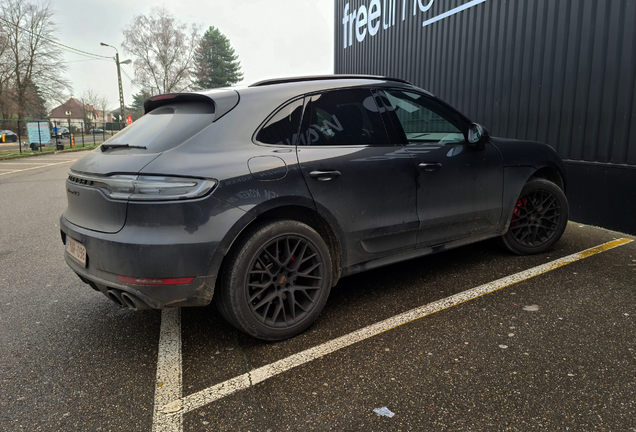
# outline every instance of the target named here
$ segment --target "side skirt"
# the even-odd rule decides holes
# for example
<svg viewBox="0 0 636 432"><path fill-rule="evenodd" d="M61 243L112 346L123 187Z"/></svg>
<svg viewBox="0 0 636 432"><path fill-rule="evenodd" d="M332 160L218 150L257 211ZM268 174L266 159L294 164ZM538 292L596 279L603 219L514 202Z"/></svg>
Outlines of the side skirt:
<svg viewBox="0 0 636 432"><path fill-rule="evenodd" d="M506 232L491 232L475 236L468 237L437 245L430 246L409 251L350 266L342 270L341 277L349 276L354 274L373 269L382 267L404 261L452 249L469 244L500 236Z"/></svg>

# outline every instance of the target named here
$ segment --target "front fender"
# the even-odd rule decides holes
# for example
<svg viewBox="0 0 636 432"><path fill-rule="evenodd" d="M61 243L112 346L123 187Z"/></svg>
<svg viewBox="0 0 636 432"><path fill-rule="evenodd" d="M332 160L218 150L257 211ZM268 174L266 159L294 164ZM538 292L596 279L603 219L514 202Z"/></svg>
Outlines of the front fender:
<svg viewBox="0 0 636 432"><path fill-rule="evenodd" d="M535 173L541 172L548 178L557 174L560 178L565 193L566 187L565 167L561 159L553 148L546 144L539 142L497 138L493 138L492 143L498 148L502 155L504 170L504 186L502 199L503 215L500 228L505 232L508 228L514 207L523 187Z"/></svg>

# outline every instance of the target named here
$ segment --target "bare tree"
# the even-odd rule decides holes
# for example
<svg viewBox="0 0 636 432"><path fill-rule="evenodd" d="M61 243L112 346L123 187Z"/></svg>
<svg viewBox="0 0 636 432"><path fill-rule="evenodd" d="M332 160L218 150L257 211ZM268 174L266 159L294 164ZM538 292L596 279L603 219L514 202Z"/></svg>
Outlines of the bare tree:
<svg viewBox="0 0 636 432"><path fill-rule="evenodd" d="M89 130L94 128L94 124L98 119L99 113L95 106L99 103L100 96L92 89L87 89L80 97L79 99L81 103L82 115L85 131L89 131Z"/></svg>
<svg viewBox="0 0 636 432"><path fill-rule="evenodd" d="M4 22L0 22L0 118L8 118L9 116L8 108L9 92L9 86L13 77L14 71L10 61L9 41L8 36ZM0 17L2 17L2 12L0 12Z"/></svg>
<svg viewBox="0 0 636 432"><path fill-rule="evenodd" d="M98 96L96 100L95 99L95 103L94 107L101 113L101 117L103 122L107 122L107 118L106 117L107 113L110 109L109 110L110 103L107 97L105 96Z"/></svg>
<svg viewBox="0 0 636 432"><path fill-rule="evenodd" d="M40 95L45 98L59 100L64 91L71 91L71 84L61 75L66 69L62 59L61 51L55 44L54 32L53 13L48 2L41 4L32 3L26 0L0 0L0 20L4 29L8 43L8 60L13 70L9 91L17 106L18 118L23 119L29 103L33 103L34 94L33 89L37 88Z"/></svg>
<svg viewBox="0 0 636 432"><path fill-rule="evenodd" d="M126 52L136 56L134 63L136 81L151 93L167 93L181 91L189 89L192 83L192 72L194 52L199 42L199 27L195 25L188 26L177 21L166 9L154 9L149 16L143 15L134 16L132 23L123 31L125 39L122 46Z"/></svg>

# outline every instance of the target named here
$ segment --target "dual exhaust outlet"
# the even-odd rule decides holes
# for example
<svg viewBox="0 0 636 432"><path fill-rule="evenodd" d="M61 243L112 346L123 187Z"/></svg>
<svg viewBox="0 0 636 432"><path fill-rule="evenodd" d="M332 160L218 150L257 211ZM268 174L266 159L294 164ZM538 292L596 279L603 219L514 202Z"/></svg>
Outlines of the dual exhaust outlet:
<svg viewBox="0 0 636 432"><path fill-rule="evenodd" d="M142 300L133 294L123 291L115 289L109 289L107 292L107 297L116 304L120 307L125 308L136 311L144 310L153 309L152 307Z"/></svg>

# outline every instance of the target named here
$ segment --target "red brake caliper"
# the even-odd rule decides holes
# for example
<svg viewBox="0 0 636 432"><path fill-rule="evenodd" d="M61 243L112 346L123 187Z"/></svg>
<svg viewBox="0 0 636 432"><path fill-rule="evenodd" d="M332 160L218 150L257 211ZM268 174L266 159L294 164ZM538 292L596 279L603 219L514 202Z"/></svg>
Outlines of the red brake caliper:
<svg viewBox="0 0 636 432"><path fill-rule="evenodd" d="M521 209L527 205L527 199L528 198L524 197L522 199L518 200L518 201L513 211L513 214L511 218L511 226L515 227L519 225L519 223L516 219L521 217Z"/></svg>

